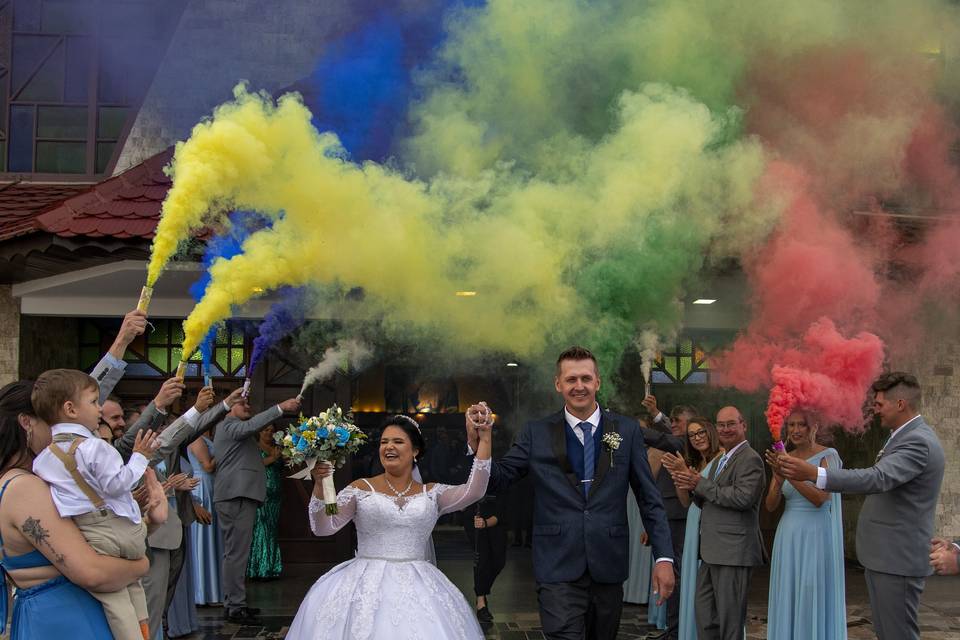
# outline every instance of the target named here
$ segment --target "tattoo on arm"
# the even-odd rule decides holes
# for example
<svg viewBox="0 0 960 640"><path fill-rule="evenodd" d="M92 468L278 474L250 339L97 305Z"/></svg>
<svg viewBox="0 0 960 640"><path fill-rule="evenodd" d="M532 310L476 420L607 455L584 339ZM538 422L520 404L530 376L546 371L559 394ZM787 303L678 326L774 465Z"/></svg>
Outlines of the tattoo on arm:
<svg viewBox="0 0 960 640"><path fill-rule="evenodd" d="M22 531L27 538L31 540L35 547L39 548L43 544L52 552L57 563L66 565L65 557L54 549L49 540L50 535L48 530L43 528L39 520L28 516L21 528Z"/></svg>

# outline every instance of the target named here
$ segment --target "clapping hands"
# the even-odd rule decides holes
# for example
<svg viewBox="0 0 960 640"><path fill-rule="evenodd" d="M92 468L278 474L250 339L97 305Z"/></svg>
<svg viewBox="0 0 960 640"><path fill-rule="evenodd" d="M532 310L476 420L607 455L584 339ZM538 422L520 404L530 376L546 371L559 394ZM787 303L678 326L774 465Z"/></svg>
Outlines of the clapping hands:
<svg viewBox="0 0 960 640"><path fill-rule="evenodd" d="M676 488L691 491L697 486L701 478L700 474L695 470L690 468L679 454L665 453L661 459L661 463L670 473Z"/></svg>

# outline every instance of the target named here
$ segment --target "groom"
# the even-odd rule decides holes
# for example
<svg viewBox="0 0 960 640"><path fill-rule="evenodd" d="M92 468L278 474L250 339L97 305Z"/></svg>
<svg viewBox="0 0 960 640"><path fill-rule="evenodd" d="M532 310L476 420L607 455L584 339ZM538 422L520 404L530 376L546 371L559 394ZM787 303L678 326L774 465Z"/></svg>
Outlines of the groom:
<svg viewBox="0 0 960 640"><path fill-rule="evenodd" d="M674 588L673 555L670 533L664 508L649 466L641 430L635 420L600 409L595 398L601 383L594 355L583 347L572 347L561 354L557 362L555 386L566 402L562 411L526 424L505 456L492 464L488 492L499 494L529 473L534 484L533 555L541 622L545 637L552 640L615 640L622 610L622 585L628 576L628 551L627 488L632 487L657 561L653 573L653 587L661 602L669 598ZM478 445L476 433L470 428L471 416L478 408L472 406L467 415L468 444L474 452Z"/></svg>

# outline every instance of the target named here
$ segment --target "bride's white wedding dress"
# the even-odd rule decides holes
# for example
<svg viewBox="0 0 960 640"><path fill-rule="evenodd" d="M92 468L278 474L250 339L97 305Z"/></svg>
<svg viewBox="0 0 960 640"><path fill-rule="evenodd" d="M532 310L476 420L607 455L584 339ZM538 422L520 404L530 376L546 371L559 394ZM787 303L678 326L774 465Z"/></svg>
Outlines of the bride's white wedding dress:
<svg viewBox="0 0 960 640"><path fill-rule="evenodd" d="M460 510L480 499L486 491L490 472L490 460L475 459L468 483L455 486L437 484L432 488L402 499L376 492L371 489L346 488L337 495L338 515L325 515L323 501L312 497L309 507L310 527L316 536L331 535L353 519L357 529L358 545L356 557L331 569L312 586L303 601L286 637L290 640L482 640L483 634L473 611L462 593L432 564L424 558L426 543L440 515Z"/></svg>

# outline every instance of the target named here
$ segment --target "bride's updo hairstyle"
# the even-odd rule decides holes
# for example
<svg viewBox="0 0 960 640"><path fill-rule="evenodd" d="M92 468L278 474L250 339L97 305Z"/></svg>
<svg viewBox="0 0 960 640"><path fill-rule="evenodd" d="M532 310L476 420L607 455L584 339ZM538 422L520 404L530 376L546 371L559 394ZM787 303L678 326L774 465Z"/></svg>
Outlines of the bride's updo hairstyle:
<svg viewBox="0 0 960 640"><path fill-rule="evenodd" d="M413 460L415 465L421 460L425 452L425 442L418 423L413 419L405 415L400 414L387 418L381 428L381 433L388 427L394 426L402 429L410 440L413 448L417 449L418 453Z"/></svg>

